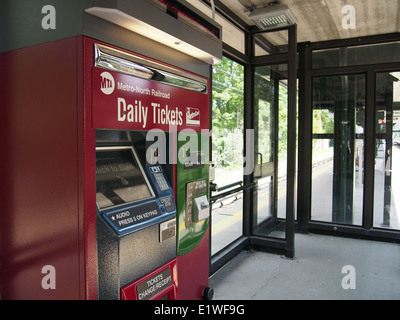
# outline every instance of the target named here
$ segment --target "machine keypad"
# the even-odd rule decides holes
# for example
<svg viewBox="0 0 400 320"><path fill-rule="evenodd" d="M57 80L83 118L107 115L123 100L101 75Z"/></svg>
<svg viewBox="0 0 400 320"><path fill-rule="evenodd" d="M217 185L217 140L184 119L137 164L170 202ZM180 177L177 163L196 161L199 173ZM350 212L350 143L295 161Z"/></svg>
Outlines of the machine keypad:
<svg viewBox="0 0 400 320"><path fill-rule="evenodd" d="M161 191L164 191L169 189L169 186L165 179L163 174L161 173L155 173L154 176Z"/></svg>

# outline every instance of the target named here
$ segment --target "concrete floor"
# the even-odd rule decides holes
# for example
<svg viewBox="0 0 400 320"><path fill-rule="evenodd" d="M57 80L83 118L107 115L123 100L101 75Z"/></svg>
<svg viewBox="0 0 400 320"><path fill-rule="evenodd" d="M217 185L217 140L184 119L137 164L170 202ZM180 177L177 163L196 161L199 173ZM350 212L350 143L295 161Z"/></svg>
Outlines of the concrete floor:
<svg viewBox="0 0 400 320"><path fill-rule="evenodd" d="M263 252L243 251L236 257L211 277L209 285L215 289L214 300L270 300L274 299L303 300L327 300L368 299L377 300L381 299L400 300L400 245L396 244L312 234L296 234L296 255L294 259L289 259L283 256ZM342 284L343 277L347 284L355 284L355 288L343 289ZM346 271L342 274L342 268L347 265L354 266L353 272ZM351 282L350 277L354 274L355 281Z"/></svg>

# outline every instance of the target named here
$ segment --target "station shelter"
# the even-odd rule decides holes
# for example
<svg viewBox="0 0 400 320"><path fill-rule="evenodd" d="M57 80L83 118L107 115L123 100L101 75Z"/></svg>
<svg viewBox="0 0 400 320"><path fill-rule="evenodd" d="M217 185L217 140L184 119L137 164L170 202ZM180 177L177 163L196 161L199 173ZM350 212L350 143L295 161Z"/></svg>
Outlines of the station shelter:
<svg viewBox="0 0 400 320"><path fill-rule="evenodd" d="M0 299L213 299L209 277L242 251L250 249L278 253L290 258L296 257L296 234L312 232L360 239L400 242L400 12L397 0L378 1L290 0L128 0L40 1L13 0L0 3L0 116L2 183L0 189Z"/></svg>

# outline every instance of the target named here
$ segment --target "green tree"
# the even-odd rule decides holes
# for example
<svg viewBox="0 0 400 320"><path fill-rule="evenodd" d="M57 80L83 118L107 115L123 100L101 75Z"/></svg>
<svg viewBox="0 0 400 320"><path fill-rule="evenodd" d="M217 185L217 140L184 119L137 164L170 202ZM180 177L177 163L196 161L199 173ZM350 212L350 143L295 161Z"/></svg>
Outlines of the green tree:
<svg viewBox="0 0 400 320"><path fill-rule="evenodd" d="M243 119L244 113L244 67L241 65L223 56L222 61L213 67L213 71L212 90L213 88L212 115L213 158L220 165L226 167L241 167L243 160Z"/></svg>
<svg viewBox="0 0 400 320"><path fill-rule="evenodd" d="M223 57L222 61L213 67L213 80L212 86L213 90L212 121L212 127L221 129L222 128L230 129L239 128L243 128L243 80L244 69L243 66L225 57Z"/></svg>

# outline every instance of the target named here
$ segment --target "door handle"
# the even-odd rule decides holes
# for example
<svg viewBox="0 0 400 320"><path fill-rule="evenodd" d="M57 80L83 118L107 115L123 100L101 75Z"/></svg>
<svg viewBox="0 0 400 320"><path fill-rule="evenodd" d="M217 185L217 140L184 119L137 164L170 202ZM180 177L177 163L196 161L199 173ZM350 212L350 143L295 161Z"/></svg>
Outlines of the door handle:
<svg viewBox="0 0 400 320"><path fill-rule="evenodd" d="M258 157L259 155L260 161L260 174L259 176L255 176L256 179L261 178L262 178L263 175L262 174L263 161L263 157L262 153L258 152L257 153Z"/></svg>

